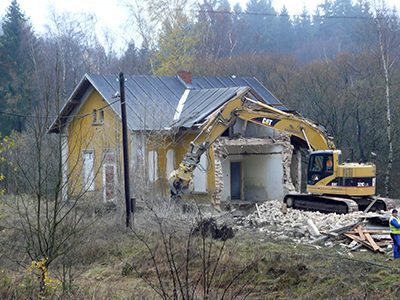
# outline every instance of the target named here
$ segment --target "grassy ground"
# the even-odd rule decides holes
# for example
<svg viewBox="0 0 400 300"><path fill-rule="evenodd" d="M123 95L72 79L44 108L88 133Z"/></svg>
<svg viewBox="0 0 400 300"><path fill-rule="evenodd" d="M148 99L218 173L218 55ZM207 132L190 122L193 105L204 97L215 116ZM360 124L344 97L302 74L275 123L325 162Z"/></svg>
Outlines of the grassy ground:
<svg viewBox="0 0 400 300"><path fill-rule="evenodd" d="M272 239L265 236L262 232L249 228L241 228L234 237L225 241L213 239L202 234L194 235L189 233L198 225L191 217L181 218L177 215L152 215L142 212L135 214L135 230L127 230L123 225L124 216L122 212L115 211L102 216L91 228L85 243L77 246L78 251L73 254L74 259L70 271L74 280L66 283L67 292L63 292L60 285L57 290L49 285L43 297L47 299L292 299L373 299L397 298L400 292L400 261L391 261L392 254L381 255L364 249L352 252L353 257L336 241L332 246L295 244L288 240ZM2 247L0 254L0 299L35 299L39 296L38 281L33 272L28 272L31 262L22 251L15 252L15 248ZM62 280L63 261L57 261L49 267L49 277ZM1 236L2 245L15 242L7 238L16 236L9 233Z"/></svg>

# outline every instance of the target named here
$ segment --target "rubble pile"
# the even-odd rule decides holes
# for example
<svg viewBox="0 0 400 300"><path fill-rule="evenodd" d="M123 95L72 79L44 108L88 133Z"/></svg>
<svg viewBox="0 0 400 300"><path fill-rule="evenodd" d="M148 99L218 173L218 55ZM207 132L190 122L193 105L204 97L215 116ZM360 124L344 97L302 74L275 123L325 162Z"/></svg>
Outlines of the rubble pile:
<svg viewBox="0 0 400 300"><path fill-rule="evenodd" d="M285 213L282 209L282 202L276 200L274 201L268 201L256 206L255 211L251 214L236 219L236 225L255 228L269 236L282 239L290 238L297 243L309 243L321 238L324 233L330 232L354 224L363 220L365 216L364 212L360 211L347 214L338 214L334 213L326 214L318 212L304 211L293 209L287 209ZM383 212L383 214L388 214L388 212Z"/></svg>

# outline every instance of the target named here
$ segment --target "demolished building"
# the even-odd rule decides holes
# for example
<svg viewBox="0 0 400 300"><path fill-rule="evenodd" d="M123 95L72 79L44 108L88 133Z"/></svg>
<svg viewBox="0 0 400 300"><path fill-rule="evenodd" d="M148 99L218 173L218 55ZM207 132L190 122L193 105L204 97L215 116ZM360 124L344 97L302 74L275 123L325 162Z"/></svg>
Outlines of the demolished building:
<svg viewBox="0 0 400 300"><path fill-rule="evenodd" d="M132 196L141 197L146 194L168 197L167 179L170 173L177 167L188 150L191 142L207 119L225 103L236 97L242 95L272 106L283 111L287 110L263 85L254 78L246 77L193 77L190 72L182 71L176 76L125 76L127 113L129 138ZM298 145L292 140L290 135L241 120L239 120L224 133L203 156L198 167L194 173L194 192L185 198L195 197L199 202L212 205L257 203L275 199L282 200L286 193L300 191L301 173L301 156ZM63 140L64 178L74 178L76 184L65 185L64 195L73 195L75 191L84 189L95 199L101 198L104 202L113 201L123 192L119 190L122 180L121 118L120 104L115 97L119 91L118 77L114 75L85 74L55 120L50 128L50 133L61 134Z"/></svg>

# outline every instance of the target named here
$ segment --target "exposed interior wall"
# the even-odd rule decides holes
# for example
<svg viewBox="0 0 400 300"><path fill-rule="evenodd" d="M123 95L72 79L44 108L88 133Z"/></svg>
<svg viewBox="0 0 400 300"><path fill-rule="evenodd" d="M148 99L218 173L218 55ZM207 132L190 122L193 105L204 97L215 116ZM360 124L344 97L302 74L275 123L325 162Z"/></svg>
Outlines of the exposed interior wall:
<svg viewBox="0 0 400 300"><path fill-rule="evenodd" d="M291 166L293 147L290 143L290 136L283 134L274 135L276 137L256 138L243 138L231 139L224 137L219 138L213 145L215 160L215 189L212 200L216 203L236 201L239 202L259 202L276 199L282 200L285 194L289 192L293 192L295 188L292 182L292 175L299 176L297 172L293 173ZM236 162L240 164L241 172L241 187L240 199L233 200L231 196L231 162ZM301 180L296 177L296 182Z"/></svg>
<svg viewBox="0 0 400 300"><path fill-rule="evenodd" d="M292 156L290 169L293 186L296 192L300 193L301 191L301 187L302 171L301 166L302 168L301 161L301 151L299 150L294 149L293 152Z"/></svg>
<svg viewBox="0 0 400 300"><path fill-rule="evenodd" d="M207 158L206 153L205 153L201 156L199 165L196 168L193 173L193 179L194 189L193 193L203 193L203 194L207 193Z"/></svg>

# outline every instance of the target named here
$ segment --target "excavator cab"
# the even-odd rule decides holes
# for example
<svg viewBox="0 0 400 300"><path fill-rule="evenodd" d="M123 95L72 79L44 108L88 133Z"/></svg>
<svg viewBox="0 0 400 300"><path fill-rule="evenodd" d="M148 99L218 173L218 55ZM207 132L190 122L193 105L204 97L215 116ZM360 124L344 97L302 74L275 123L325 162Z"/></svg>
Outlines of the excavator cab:
<svg viewBox="0 0 400 300"><path fill-rule="evenodd" d="M310 185L314 185L318 182L325 178L329 177L333 175L336 168L334 162L334 151L330 150L324 151L315 151L310 154L309 161L307 176L307 183ZM339 153L337 154L338 160L341 160L341 154Z"/></svg>

